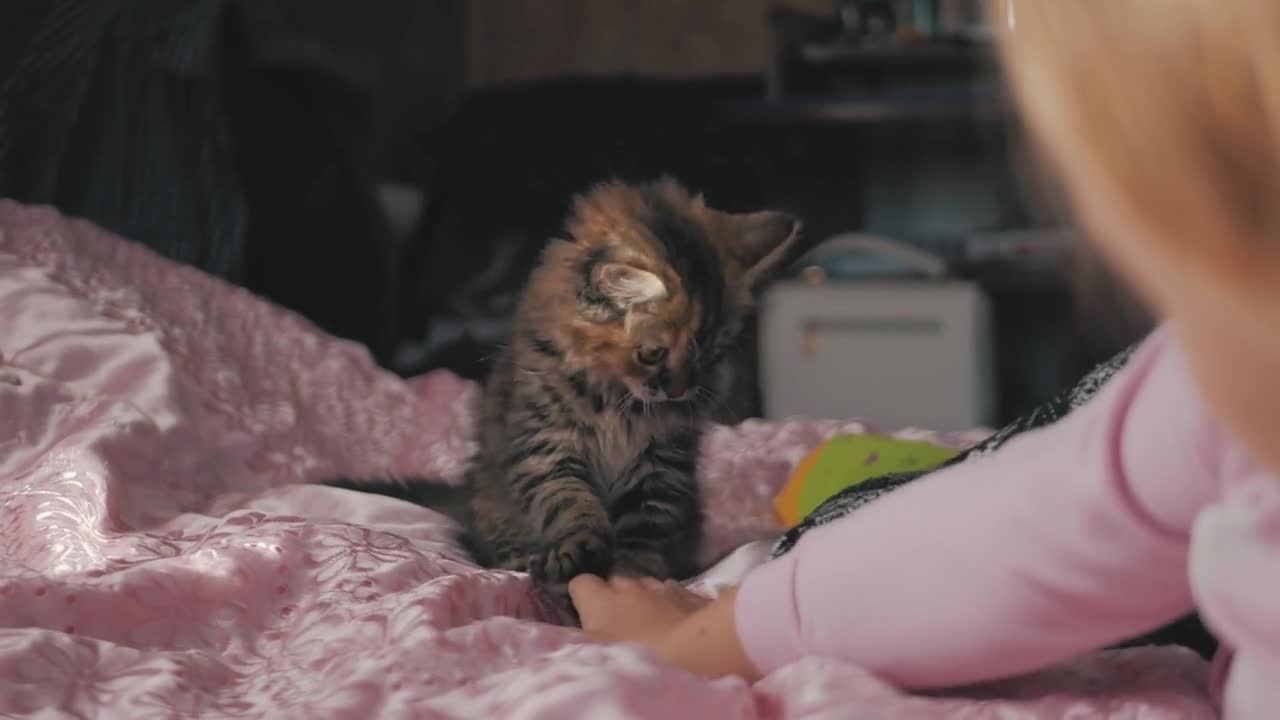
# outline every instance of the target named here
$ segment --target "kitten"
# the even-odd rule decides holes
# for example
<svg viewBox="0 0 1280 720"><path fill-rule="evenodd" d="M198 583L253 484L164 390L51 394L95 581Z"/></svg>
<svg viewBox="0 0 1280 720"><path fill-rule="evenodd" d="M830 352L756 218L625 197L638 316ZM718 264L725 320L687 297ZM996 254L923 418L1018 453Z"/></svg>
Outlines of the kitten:
<svg viewBox="0 0 1280 720"><path fill-rule="evenodd" d="M799 223L783 212L736 215L712 210L671 179L643 185L605 183L577 199L563 239L550 241L520 300L510 343L496 359L483 393L478 452L462 486L454 491L433 483L382 484L343 482L346 487L396 495L446 511L463 524L462 542L481 565L529 572L542 585L561 586L580 573L621 573L680 579L694 574L702 522L695 471L701 429L710 411L705 383L736 338L765 279L798 251Z"/></svg>

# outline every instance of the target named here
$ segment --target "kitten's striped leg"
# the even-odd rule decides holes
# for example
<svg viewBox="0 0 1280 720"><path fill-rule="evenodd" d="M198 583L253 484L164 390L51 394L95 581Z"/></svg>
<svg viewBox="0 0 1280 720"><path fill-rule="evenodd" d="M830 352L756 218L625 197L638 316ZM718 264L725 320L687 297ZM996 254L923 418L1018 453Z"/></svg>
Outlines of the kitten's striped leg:
<svg viewBox="0 0 1280 720"><path fill-rule="evenodd" d="M510 468L511 488L531 526L541 541L542 551L530 558L528 569L537 582L553 585L564 584L577 575L587 573L607 576L613 567L613 535L603 503L590 487L588 466L577 456L557 448L547 447L544 452L527 452Z"/></svg>
<svg viewBox="0 0 1280 720"><path fill-rule="evenodd" d="M624 479L622 491L610 505L616 537L616 566L619 573L652 577L684 579L696 573L702 521L699 493L694 474L695 457L681 442L658 443L643 455Z"/></svg>

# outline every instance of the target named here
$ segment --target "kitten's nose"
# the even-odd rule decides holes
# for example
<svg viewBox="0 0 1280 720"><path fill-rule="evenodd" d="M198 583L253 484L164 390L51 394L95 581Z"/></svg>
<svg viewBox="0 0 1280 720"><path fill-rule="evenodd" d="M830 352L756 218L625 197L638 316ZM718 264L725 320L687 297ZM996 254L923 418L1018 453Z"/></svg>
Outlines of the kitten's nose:
<svg viewBox="0 0 1280 720"><path fill-rule="evenodd" d="M665 387L666 392L668 397L675 400L680 400L686 398L691 386L691 377L688 371L683 371L673 370Z"/></svg>

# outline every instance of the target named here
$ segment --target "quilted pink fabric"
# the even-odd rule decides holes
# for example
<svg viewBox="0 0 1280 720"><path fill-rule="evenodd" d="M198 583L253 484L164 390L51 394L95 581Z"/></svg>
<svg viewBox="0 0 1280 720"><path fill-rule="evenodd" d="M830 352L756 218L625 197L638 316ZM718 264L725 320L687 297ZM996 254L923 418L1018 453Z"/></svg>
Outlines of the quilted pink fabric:
<svg viewBox="0 0 1280 720"><path fill-rule="evenodd" d="M16 717L48 712L98 718L242 717L251 718L851 718L1211 718L1204 663L1178 650L1140 650L1099 655L1037 677L959 694L908 697L852 667L814 658L786 668L751 687L734 679L707 683L664 666L639 648L586 645L574 630L552 625L524 575L475 569L449 540L449 522L434 512L387 499L302 484L331 475L428 475L457 479L470 450L472 386L442 373L409 384L376 369L362 349L320 334L305 322L236 289L54 212L0 201L0 716ZM861 423L794 422L715 429L706 439L703 473L710 520L708 562L738 545L776 533L769 519L769 498L804 451L836 431L861 431ZM960 445L973 437L946 436L933 439Z"/></svg>

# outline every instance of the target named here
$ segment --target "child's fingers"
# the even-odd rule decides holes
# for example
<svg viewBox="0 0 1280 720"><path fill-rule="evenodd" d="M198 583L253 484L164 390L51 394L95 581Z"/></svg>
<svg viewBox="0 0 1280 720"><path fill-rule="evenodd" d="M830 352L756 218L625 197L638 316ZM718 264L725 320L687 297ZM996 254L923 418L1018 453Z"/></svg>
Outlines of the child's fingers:
<svg viewBox="0 0 1280 720"><path fill-rule="evenodd" d="M571 599L576 606L581 602L588 601L592 598L610 589L608 583L600 577L589 574L580 574L570 580L567 588Z"/></svg>
<svg viewBox="0 0 1280 720"><path fill-rule="evenodd" d="M617 575L609 578L607 583L610 588L617 591L632 591L642 586L642 579L636 577L621 575Z"/></svg>
<svg viewBox="0 0 1280 720"><path fill-rule="evenodd" d="M664 590L665 585L664 581L649 577L643 577L639 579L640 583L645 589L656 592Z"/></svg>

